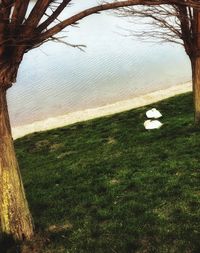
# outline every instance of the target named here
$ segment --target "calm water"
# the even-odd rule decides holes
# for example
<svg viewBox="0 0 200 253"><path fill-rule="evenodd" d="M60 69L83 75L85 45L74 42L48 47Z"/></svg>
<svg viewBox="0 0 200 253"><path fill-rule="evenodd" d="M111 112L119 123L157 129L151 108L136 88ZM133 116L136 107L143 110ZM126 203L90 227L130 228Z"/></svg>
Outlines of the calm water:
<svg viewBox="0 0 200 253"><path fill-rule="evenodd" d="M70 28L63 34L68 36L67 41L87 45L85 52L57 43L48 43L26 54L23 62L20 68L17 82L9 92L8 96L12 125L14 126L21 125L44 119L48 117L60 115L79 110L103 105L125 99L131 98L140 94L144 94L158 89L175 85L179 83L183 83L191 79L191 74L189 61L184 52L183 48L172 44L158 44L142 43L121 35L126 33L121 27L134 26L126 21L110 15L110 14L94 15L81 21L78 28ZM73 8L69 12L76 12ZM81 9L83 6L76 6Z"/></svg>

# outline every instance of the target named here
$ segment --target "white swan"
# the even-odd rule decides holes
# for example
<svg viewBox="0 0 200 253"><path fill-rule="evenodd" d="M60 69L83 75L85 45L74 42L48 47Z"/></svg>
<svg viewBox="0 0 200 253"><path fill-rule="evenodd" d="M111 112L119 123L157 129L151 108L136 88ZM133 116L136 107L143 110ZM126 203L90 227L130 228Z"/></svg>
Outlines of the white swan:
<svg viewBox="0 0 200 253"><path fill-rule="evenodd" d="M153 118L157 119L161 117L162 117L162 115L156 108L152 108L152 109L147 111L146 114L147 118Z"/></svg>
<svg viewBox="0 0 200 253"><path fill-rule="evenodd" d="M160 121L156 120L146 120L144 123L145 130L146 128L148 130L153 129L158 129L163 125Z"/></svg>

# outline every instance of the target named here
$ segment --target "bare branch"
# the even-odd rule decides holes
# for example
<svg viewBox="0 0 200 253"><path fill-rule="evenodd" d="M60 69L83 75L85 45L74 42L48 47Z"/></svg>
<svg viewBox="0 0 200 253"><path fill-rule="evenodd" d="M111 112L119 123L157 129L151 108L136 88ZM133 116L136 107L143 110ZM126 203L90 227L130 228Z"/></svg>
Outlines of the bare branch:
<svg viewBox="0 0 200 253"><path fill-rule="evenodd" d="M60 39L55 39L55 35L62 31L66 27L76 25L78 21L90 15L112 9L116 9L120 8L126 15L130 15L138 17L143 17L153 20L152 24L158 28L153 36L180 43L181 38L188 54L191 54L191 45L197 36L195 30L196 25L194 21L194 16L195 10L199 13L200 5L199 0L122 0L106 3L90 8L84 10L62 21L58 21L58 17L69 5L72 0L37 0L26 20L25 18L29 6L30 0L0 0L0 56L5 60L9 57L17 57L19 62L23 58L23 54L33 48L37 47L43 43L50 40L55 40L60 42ZM48 9L52 11L51 15L47 12ZM57 20L59 23L55 24L53 23ZM134 5L138 7L133 9ZM65 44L70 45L67 41ZM71 45L75 47L79 47L79 45L77 46Z"/></svg>
<svg viewBox="0 0 200 253"><path fill-rule="evenodd" d="M128 0L124 1L118 1L111 3L104 4L87 9L65 20L53 27L47 31L41 34L39 41L41 42L53 36L58 33L66 27L71 25L84 18L90 15L103 11L112 9L116 9L121 7L130 6L134 6L138 5L143 6L147 5L148 6L156 6L169 4L173 5L176 4L185 6L189 5L190 6L200 7L198 4L197 6L197 1L187 0L188 1L176 0L151 0L147 1L143 0Z"/></svg>
<svg viewBox="0 0 200 253"><path fill-rule="evenodd" d="M19 1L15 1L14 6L14 8L12 16L12 20L11 22L16 25L22 24L25 18L25 17L28 7L30 0L17 0Z"/></svg>
<svg viewBox="0 0 200 253"><path fill-rule="evenodd" d="M46 29L49 25L53 23L53 21L57 19L57 18L65 8L71 1L72 0L63 0L62 2L52 14L52 16L51 14L47 20L46 20L40 25L39 26L37 29L38 32L41 32Z"/></svg>

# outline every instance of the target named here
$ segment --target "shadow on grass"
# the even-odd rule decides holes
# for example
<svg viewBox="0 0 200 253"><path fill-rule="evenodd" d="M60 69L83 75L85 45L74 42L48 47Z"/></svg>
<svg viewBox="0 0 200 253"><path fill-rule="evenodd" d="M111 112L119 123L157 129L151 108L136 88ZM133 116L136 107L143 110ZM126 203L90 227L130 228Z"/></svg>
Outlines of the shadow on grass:
<svg viewBox="0 0 200 253"><path fill-rule="evenodd" d="M3 253L18 253L22 252L20 250L20 244L17 242L16 242L12 236L5 234L1 234L0 239L0 252Z"/></svg>
<svg viewBox="0 0 200 253"><path fill-rule="evenodd" d="M34 238L30 241L16 241L12 236L5 234L1 234L0 237L0 253L40 253L44 246L44 244L47 244L48 240L46 235L36 234Z"/></svg>

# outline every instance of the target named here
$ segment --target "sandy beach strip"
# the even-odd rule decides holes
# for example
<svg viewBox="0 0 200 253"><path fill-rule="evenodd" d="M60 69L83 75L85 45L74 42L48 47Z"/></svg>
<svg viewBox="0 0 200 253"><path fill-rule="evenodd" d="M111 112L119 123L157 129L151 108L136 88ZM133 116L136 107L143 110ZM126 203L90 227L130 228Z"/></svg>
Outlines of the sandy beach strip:
<svg viewBox="0 0 200 253"><path fill-rule="evenodd" d="M49 118L29 124L12 128L13 139L17 139L31 133L36 132L54 129L55 128L61 127L75 123L85 121L96 118L104 116L112 115L113 114L118 113L136 108L154 103L173 96L191 91L192 91L192 86L191 82L178 85L165 89L156 91L130 99L121 101L103 106L86 110L69 113L65 115Z"/></svg>

